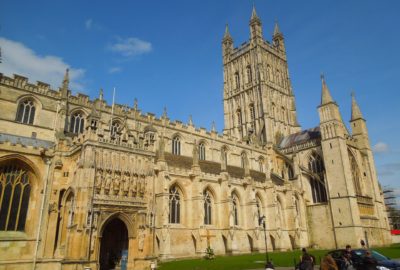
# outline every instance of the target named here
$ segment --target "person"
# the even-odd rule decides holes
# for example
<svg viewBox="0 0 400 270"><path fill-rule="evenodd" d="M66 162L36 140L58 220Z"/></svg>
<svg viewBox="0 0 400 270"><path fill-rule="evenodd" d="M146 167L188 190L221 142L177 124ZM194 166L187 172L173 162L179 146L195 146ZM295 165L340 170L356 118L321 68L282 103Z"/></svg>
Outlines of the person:
<svg viewBox="0 0 400 270"><path fill-rule="evenodd" d="M371 252L368 250L366 250L365 255L363 259L363 269L366 270L375 270L377 265L377 261L374 257L373 259Z"/></svg>
<svg viewBox="0 0 400 270"><path fill-rule="evenodd" d="M302 248L302 254L300 258L301 261L299 267L300 270L312 270L314 265L314 260L312 255L308 254L306 248Z"/></svg>
<svg viewBox="0 0 400 270"><path fill-rule="evenodd" d="M329 254L328 254L322 259L320 267L321 270L339 270L339 269L335 261L331 255Z"/></svg>
<svg viewBox="0 0 400 270"><path fill-rule="evenodd" d="M362 238L360 242L362 248L365 249L366 249L366 244L364 240Z"/></svg>
<svg viewBox="0 0 400 270"><path fill-rule="evenodd" d="M265 270L274 270L275 269L271 261L268 261L265 266Z"/></svg>
<svg viewBox="0 0 400 270"><path fill-rule="evenodd" d="M346 248L342 256L344 264L342 268L348 270L352 270L354 269L352 259L351 251L351 247L350 245L346 245Z"/></svg>

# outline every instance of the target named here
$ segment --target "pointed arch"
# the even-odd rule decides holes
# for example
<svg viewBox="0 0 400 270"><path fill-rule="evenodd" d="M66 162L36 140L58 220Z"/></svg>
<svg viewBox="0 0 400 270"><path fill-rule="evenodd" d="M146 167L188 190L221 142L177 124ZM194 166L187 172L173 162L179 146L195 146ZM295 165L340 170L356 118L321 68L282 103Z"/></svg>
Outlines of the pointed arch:
<svg viewBox="0 0 400 270"><path fill-rule="evenodd" d="M100 228L99 233L99 235L103 235L104 231L104 230L107 226L112 220L117 219L121 220L125 225L128 231L128 236L129 238L133 238L135 235L134 226L133 222L130 217L126 214L122 212L119 211L111 214L102 221L99 227Z"/></svg>

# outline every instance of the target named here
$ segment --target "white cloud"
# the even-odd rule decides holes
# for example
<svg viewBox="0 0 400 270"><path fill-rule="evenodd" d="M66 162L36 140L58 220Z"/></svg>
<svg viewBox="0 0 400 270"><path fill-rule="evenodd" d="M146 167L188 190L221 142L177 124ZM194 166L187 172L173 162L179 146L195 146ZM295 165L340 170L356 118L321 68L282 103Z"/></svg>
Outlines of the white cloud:
<svg viewBox="0 0 400 270"><path fill-rule="evenodd" d="M133 37L130 37L125 39L119 38L118 38L117 42L109 46L109 49L114 52L119 53L123 56L129 57L130 56L134 56L143 54L148 53L152 50L152 44L149 42Z"/></svg>
<svg viewBox="0 0 400 270"><path fill-rule="evenodd" d="M113 74L113 73L117 73L122 71L122 68L120 67L111 67L108 71L108 73Z"/></svg>
<svg viewBox="0 0 400 270"><path fill-rule="evenodd" d="M389 147L386 143L382 142L380 142L376 143L373 147L373 151L376 153L384 153L389 151Z"/></svg>
<svg viewBox="0 0 400 270"><path fill-rule="evenodd" d="M29 81L33 82L38 80L47 83L51 85L54 90L61 86L63 77L66 69L69 68L70 82L70 87L72 90L81 91L84 89L82 82L83 77L85 73L85 69L78 69L72 68L60 57L49 55L45 55L43 56L39 55L31 49L19 42L0 37L0 44L2 51L2 63L0 66L0 72L8 76L12 76L14 74L18 74L27 77Z"/></svg>
<svg viewBox="0 0 400 270"><path fill-rule="evenodd" d="M85 27L88 31L89 30L92 28L93 24L93 20L91 19L87 19L85 22Z"/></svg>

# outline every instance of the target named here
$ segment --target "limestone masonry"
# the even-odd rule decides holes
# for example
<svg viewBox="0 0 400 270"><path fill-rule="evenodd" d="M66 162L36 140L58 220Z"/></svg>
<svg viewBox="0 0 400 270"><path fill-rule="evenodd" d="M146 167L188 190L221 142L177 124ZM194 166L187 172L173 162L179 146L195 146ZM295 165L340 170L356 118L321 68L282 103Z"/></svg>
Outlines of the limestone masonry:
<svg viewBox="0 0 400 270"><path fill-rule="evenodd" d="M27 78L15 74L13 79L0 74L0 269L102 269L149 269L150 262L175 258L204 256L208 245L218 254L232 254L271 250L287 250L303 247L330 248L359 245L361 239L368 240L369 245L385 245L390 243L389 227L381 188L378 183L365 120L353 95L349 133L342 119L339 109L322 76L322 97L318 109L320 125L309 129L302 129L297 121L295 99L289 76L284 37L276 24L271 42L264 39L260 20L254 8L250 20L250 40L235 48L227 26L222 42L224 85L223 89L224 131L220 135L214 128L210 131L177 121L171 122L166 113L159 118L152 114L142 114L136 102L131 109L117 104L113 108L103 98L102 90L94 101L84 94L71 95L67 70L60 89L53 91L47 83L30 84Z"/></svg>

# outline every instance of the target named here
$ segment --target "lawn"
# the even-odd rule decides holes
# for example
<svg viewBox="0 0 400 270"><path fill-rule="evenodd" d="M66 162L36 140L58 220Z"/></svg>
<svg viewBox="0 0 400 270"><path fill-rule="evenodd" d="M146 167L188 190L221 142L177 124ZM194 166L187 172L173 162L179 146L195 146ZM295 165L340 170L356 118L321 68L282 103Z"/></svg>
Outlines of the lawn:
<svg viewBox="0 0 400 270"><path fill-rule="evenodd" d="M250 254L233 256L218 256L213 260L197 259L174 261L163 263L159 265L159 270L232 270L255 269L259 269L264 267L265 258L265 254L261 253ZM301 253L300 249L295 251L281 252L270 252L268 257L273 261L275 266L288 266L290 267L294 265L294 258L298 261ZM400 258L400 243L389 247L373 248L387 257L394 258ZM321 258L326 254L327 250L309 250L310 253L315 256L318 264Z"/></svg>

